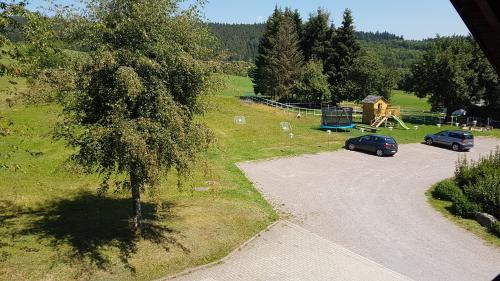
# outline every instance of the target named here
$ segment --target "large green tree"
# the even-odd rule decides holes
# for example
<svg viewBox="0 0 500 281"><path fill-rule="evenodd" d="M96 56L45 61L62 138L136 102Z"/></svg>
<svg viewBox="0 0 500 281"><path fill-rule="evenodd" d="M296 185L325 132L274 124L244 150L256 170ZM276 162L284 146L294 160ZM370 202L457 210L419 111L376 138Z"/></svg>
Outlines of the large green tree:
<svg viewBox="0 0 500 281"><path fill-rule="evenodd" d="M305 23L301 39L301 47L305 60L307 61L314 58L324 61L328 55L327 49L331 33L329 22L330 14L322 9L318 9L316 14L311 14L308 21ZM331 48L329 51L333 51Z"/></svg>
<svg viewBox="0 0 500 281"><path fill-rule="evenodd" d="M296 98L301 101L306 102L322 103L326 101L330 98L330 92L328 83L327 76L323 74L323 64L321 61L312 59L308 61L304 66L300 79L295 88L296 94Z"/></svg>
<svg viewBox="0 0 500 281"><path fill-rule="evenodd" d="M343 18L342 25L331 34L330 39L330 45L334 50L329 52L329 56L325 61L325 70L329 78L329 81L331 93L331 100L333 103L337 103L343 100L349 100L354 99L349 91L348 78L353 69L353 63L360 51L360 46L357 38L355 32L352 12L348 9L346 9L343 14Z"/></svg>
<svg viewBox="0 0 500 281"><path fill-rule="evenodd" d="M472 46L472 60L470 64L471 69L477 74L477 87L475 90L484 102L486 107L482 115L494 118L497 120L500 118L500 78L497 74L479 46L472 37L469 37L469 41Z"/></svg>
<svg viewBox="0 0 500 281"><path fill-rule="evenodd" d="M185 175L198 153L206 148L211 138L209 130L202 124L195 121L195 115L203 112L202 98L209 90L212 69L205 62L210 60L212 40L194 8L181 11L176 0L98 0L89 2L88 16L78 22L84 23L77 31L90 35L82 42L89 51L89 60L79 70L76 91L65 99L63 123L59 132L77 151L73 158L90 172L96 171L105 175L102 189L107 190L110 176L122 177L126 179L121 187L131 191L133 214L132 224L135 230L141 227L141 193L148 188L156 187L162 174L174 169L181 175Z"/></svg>
<svg viewBox="0 0 500 281"><path fill-rule="evenodd" d="M369 95L379 95L384 97L389 101L392 89L395 87L396 81L395 73L391 70L385 67L380 57L373 53L369 52L361 52L359 56L354 59L352 71L348 75L348 81L346 85L347 90L350 96L350 100L360 101Z"/></svg>
<svg viewBox="0 0 500 281"><path fill-rule="evenodd" d="M277 100L291 100L295 97L293 92L300 77L303 65L303 57L300 51L299 40L294 19L290 17L285 17L279 26L277 35L271 42L272 47L270 52L269 61L269 66L264 72L267 77L270 84L268 94Z"/></svg>
<svg viewBox="0 0 500 281"><path fill-rule="evenodd" d="M480 85L479 76L473 65L477 63L477 58L473 57L474 46L469 39L461 37L453 37L449 38L439 38L433 41L430 47L412 68L410 82L410 90L420 97L429 97L429 101L434 111L443 108L447 108L449 113L459 108L467 107L481 98L481 90L484 86Z"/></svg>
<svg viewBox="0 0 500 281"><path fill-rule="evenodd" d="M258 49L258 53L255 60L255 68L251 71L250 75L252 79L254 90L254 92L259 94L268 95L270 91L272 86L268 79L267 73L269 73L269 68L271 52L273 47L272 42L276 36L278 32L279 26L282 21L284 16L282 11L276 7L275 8L272 15L268 19L266 23L265 31L263 36L260 40Z"/></svg>
<svg viewBox="0 0 500 281"><path fill-rule="evenodd" d="M294 12L287 8L284 12L276 7L273 14L267 21L265 34L261 40L259 47L259 53L255 62L255 68L251 74L252 80L254 84L254 92L270 96L276 99L288 100L293 98L293 90L296 83L300 77L301 70L303 63L303 56L300 50L299 37L300 28L296 26L302 22L296 11Z"/></svg>

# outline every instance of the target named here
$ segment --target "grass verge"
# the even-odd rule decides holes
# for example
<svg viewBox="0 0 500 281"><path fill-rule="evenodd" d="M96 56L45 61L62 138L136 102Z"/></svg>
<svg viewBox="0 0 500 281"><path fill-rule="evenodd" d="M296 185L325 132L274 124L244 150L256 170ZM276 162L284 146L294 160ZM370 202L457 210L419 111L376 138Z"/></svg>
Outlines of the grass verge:
<svg viewBox="0 0 500 281"><path fill-rule="evenodd" d="M449 201L439 200L432 197L432 192L437 185L433 185L426 193L427 199L429 203L434 209L440 213L446 218L455 224L479 237L485 241L489 244L496 247L500 247L500 238L495 235L482 226L475 220L469 219L465 219L459 216L454 215L450 210L451 208L452 202Z"/></svg>

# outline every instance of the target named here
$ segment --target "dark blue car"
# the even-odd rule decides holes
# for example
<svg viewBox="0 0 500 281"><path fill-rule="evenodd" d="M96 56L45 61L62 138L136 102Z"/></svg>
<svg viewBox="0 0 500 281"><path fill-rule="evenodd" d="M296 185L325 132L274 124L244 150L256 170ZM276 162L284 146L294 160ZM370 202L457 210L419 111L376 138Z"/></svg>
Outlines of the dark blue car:
<svg viewBox="0 0 500 281"><path fill-rule="evenodd" d="M398 149L397 142L391 137L383 135L375 134L369 134L371 135L366 135L349 139L345 142L345 147L350 150L360 150L368 152L374 153L378 156L390 155L391 156L397 153Z"/></svg>

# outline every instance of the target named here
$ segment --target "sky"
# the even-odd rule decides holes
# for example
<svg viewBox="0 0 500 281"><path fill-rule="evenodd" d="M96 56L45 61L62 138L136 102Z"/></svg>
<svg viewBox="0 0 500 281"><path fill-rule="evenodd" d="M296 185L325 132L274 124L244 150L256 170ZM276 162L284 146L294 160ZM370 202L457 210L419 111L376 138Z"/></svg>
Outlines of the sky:
<svg viewBox="0 0 500 281"><path fill-rule="evenodd" d="M422 39L434 37L438 34L442 36L453 35L468 35L468 30L449 0L209 0L202 11L206 20L211 22L232 23L247 23L264 22L271 14L275 6L297 9L305 20L320 7L330 12L334 25L339 26L342 20L342 12L347 8L352 10L356 28L360 31L386 31L399 35L403 35L405 39ZM43 6L44 0L31 0L31 7ZM68 0L58 0L62 3L71 3L76 1ZM195 0L187 0L188 3Z"/></svg>

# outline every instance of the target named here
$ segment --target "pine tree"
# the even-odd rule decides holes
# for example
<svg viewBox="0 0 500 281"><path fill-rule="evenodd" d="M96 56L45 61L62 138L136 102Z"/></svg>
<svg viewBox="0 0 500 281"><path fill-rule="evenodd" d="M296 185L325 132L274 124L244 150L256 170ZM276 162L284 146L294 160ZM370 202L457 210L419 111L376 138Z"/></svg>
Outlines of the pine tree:
<svg viewBox="0 0 500 281"><path fill-rule="evenodd" d="M282 21L284 16L282 11L276 6L273 13L269 18L266 23L265 33L264 34L260 41L258 49L258 54L255 60L255 66L254 70L250 74L254 87L254 93L259 94L268 95L272 86L272 85L267 82L268 78L266 74L269 72L269 58L272 47L272 42L277 35L279 26Z"/></svg>
<svg viewBox="0 0 500 281"><path fill-rule="evenodd" d="M353 98L348 91L349 87L347 87L349 74L353 71L353 63L360 51L360 46L356 36L353 21L351 10L347 9L344 12L342 25L331 34L330 39L330 46L333 46L335 52L331 52L328 59L326 60L325 67L326 72L329 77L329 81L333 103L337 103L343 100L348 100Z"/></svg>
<svg viewBox="0 0 500 281"><path fill-rule="evenodd" d="M292 91L301 77L301 72L303 65L303 57L299 45L299 40L294 19L290 17L285 17L279 26L278 32L275 38L271 40L272 47L270 52L269 61L269 66L265 72L270 87L268 92L275 100L290 100L294 98Z"/></svg>
<svg viewBox="0 0 500 281"><path fill-rule="evenodd" d="M296 31L296 35L297 33L299 40L303 32L303 23L300 14L297 9L293 11L291 9L287 8L286 8L284 13L284 17L288 17L291 18L295 25Z"/></svg>
<svg viewBox="0 0 500 281"><path fill-rule="evenodd" d="M308 61L313 58L316 58L320 60L325 61L327 54L326 52L329 39L331 32L329 25L329 13L319 8L316 15L310 15L308 22L304 25L304 29L302 34L301 43L301 48L303 52L305 60Z"/></svg>

